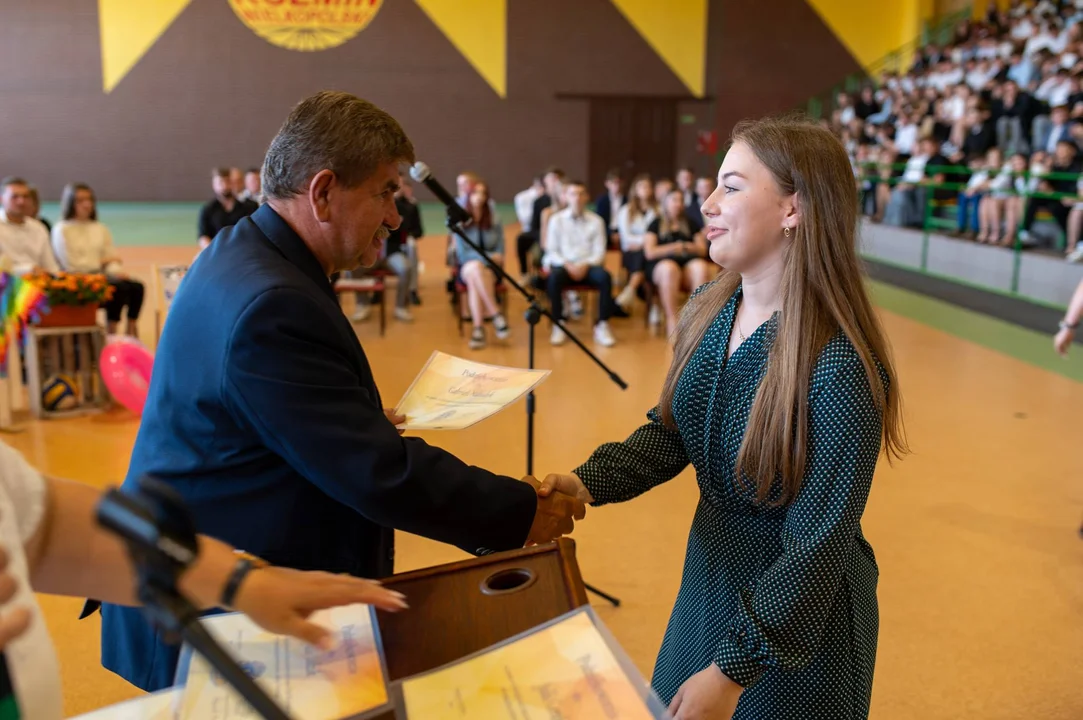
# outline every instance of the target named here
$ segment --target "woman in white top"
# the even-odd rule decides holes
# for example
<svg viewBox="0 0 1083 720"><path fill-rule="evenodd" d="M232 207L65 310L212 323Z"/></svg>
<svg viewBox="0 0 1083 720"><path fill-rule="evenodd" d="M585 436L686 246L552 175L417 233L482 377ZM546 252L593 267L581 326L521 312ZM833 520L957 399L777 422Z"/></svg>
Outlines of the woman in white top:
<svg viewBox="0 0 1083 720"><path fill-rule="evenodd" d="M628 273L628 282L616 299L617 304L628 312L644 279L646 262L643 250L645 237L650 225L657 216L657 205L654 193L654 188L650 175L642 174L634 179L629 200L618 212L618 226L622 255L622 265Z"/></svg>
<svg viewBox="0 0 1083 720"><path fill-rule="evenodd" d="M96 199L90 187L79 182L64 187L61 203L61 220L52 231L52 244L58 263L65 271L77 273L104 273L113 289L113 297L103 305L107 313L108 333L116 334L124 307L127 306L127 335L138 337L137 323L144 297L144 285L123 273L120 259L115 251L109 229L97 220Z"/></svg>
<svg viewBox="0 0 1083 720"><path fill-rule="evenodd" d="M97 525L94 512L101 493L90 486L41 476L11 447L0 442L0 643L21 717L36 720L61 720L62 696L57 660L34 592L85 597L135 605L135 576L124 544ZM328 650L333 642L329 631L306 620L317 609L356 603L369 603L390 611L405 608L402 596L365 580L319 572L304 572L262 565L217 541L200 535L198 559L179 579L179 590L203 609L221 606L228 587L234 609L242 611L267 630L296 637Z"/></svg>

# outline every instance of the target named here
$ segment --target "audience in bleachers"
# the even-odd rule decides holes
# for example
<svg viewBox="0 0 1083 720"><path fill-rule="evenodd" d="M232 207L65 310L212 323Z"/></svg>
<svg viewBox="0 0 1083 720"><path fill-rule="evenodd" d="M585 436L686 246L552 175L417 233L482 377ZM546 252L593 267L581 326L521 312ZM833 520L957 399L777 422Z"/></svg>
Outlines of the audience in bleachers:
<svg viewBox="0 0 1083 720"><path fill-rule="evenodd" d="M964 21L957 27L951 42L943 46L931 45L916 52L911 66L904 72L884 72L877 83L839 96L829 121L849 150L862 194L864 213L876 220L907 227L924 227L928 217L941 218L950 205L957 232L987 243L1014 245L1016 237L1027 247L1050 243L1034 230L1046 219L1065 237L1069 260L1083 260L1078 248L1080 213L1072 220L1071 210L1082 201L1078 179L1083 131L1083 2L1044 0L1038 3L1014 1L1009 12L991 11L983 21Z"/></svg>
<svg viewBox="0 0 1083 720"><path fill-rule="evenodd" d="M0 214L0 253L15 275L24 275L38 270L54 273L60 271L50 243L49 232L44 224L33 216L34 207L30 186L23 178L10 177L0 181L0 200L2 207Z"/></svg>
<svg viewBox="0 0 1083 720"><path fill-rule="evenodd" d="M87 184L75 183L64 187L61 203L61 219L52 230L52 247L60 267L66 271L76 273L100 273L105 275L114 290L112 298L104 304L107 318L107 331L115 335L126 307L127 311L126 335L138 337L137 323L144 299L144 285L124 274L121 261L113 246L112 236L108 228L98 220L95 194Z"/></svg>

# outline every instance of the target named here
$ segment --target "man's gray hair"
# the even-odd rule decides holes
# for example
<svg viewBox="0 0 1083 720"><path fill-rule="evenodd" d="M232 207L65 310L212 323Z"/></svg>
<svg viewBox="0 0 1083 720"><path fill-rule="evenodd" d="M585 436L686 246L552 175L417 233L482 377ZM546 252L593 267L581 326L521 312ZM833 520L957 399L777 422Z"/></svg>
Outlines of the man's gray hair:
<svg viewBox="0 0 1083 720"><path fill-rule="evenodd" d="M413 163L415 159L413 146L398 122L390 115L369 102L345 92L323 91L300 102L292 111L271 143L264 161L261 176L264 195L268 198L285 199L307 192L307 188L313 176L325 169L332 171L340 182L347 187L356 187L376 172L381 165L390 162Z"/></svg>

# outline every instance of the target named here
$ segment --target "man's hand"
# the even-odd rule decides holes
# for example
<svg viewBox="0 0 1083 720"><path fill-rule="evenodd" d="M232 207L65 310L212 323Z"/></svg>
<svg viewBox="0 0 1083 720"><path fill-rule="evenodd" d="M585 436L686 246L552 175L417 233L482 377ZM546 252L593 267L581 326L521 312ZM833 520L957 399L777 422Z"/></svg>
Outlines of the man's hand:
<svg viewBox="0 0 1083 720"><path fill-rule="evenodd" d="M574 528L574 520L582 520L585 516L585 504L577 498L559 491L553 492L551 487L544 496L540 493L543 486L533 477L527 476L522 479L532 486L539 495L534 520L525 544L530 545L548 542L563 535L571 533Z"/></svg>
<svg viewBox="0 0 1083 720"><path fill-rule="evenodd" d="M400 435L404 435L405 429L398 429L398 425L406 422L406 416L397 414L393 408L385 408L384 411L385 417L397 428Z"/></svg>
<svg viewBox="0 0 1083 720"><path fill-rule="evenodd" d="M5 549L0 545L0 604L3 608L0 618L0 652L4 649L8 643L25 633L31 622L31 613L28 607L22 606L11 608L6 605L15 595L18 589L16 579L8 572L9 556Z"/></svg>

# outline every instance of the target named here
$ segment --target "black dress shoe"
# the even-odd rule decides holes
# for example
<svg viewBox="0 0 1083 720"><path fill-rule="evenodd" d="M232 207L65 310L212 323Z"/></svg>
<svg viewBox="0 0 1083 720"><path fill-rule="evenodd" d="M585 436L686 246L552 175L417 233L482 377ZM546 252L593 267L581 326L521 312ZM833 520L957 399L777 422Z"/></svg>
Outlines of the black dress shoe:
<svg viewBox="0 0 1083 720"><path fill-rule="evenodd" d="M419 307L422 303L419 294L415 291L411 291L410 298L410 302L414 305Z"/></svg>

